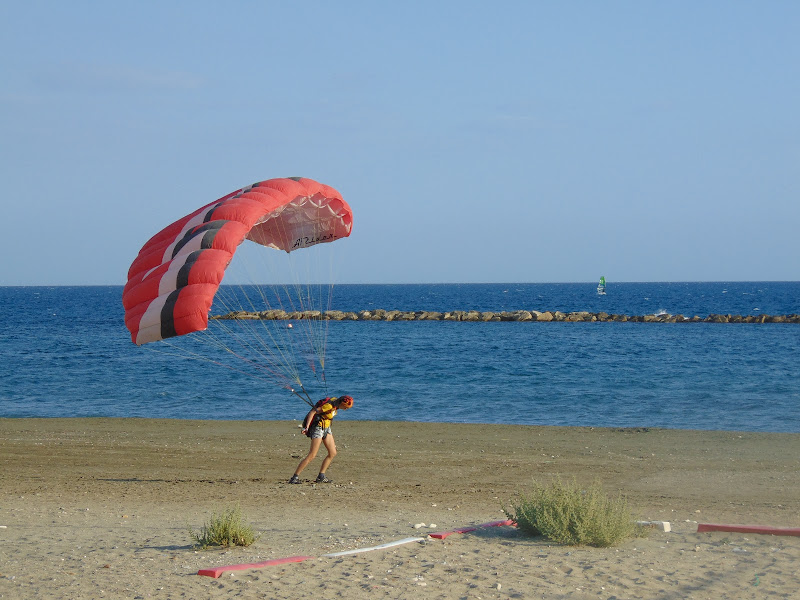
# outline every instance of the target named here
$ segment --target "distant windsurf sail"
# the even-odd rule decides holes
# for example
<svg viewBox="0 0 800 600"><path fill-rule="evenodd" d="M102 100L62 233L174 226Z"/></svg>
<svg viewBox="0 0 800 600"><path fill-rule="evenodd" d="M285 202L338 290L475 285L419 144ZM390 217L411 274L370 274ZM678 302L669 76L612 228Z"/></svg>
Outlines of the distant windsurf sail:
<svg viewBox="0 0 800 600"><path fill-rule="evenodd" d="M597 293L601 295L605 295L606 293L606 280L604 276L601 276L600 279L599 283L597 287Z"/></svg>

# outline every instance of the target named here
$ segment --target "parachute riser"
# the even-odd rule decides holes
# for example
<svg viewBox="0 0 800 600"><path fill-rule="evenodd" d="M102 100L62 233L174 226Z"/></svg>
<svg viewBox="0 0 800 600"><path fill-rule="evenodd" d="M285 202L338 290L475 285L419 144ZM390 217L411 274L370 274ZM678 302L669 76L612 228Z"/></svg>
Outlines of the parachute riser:
<svg viewBox="0 0 800 600"><path fill-rule="evenodd" d="M292 393L301 399L306 403L313 408L314 407L314 403L311 399L304 387L301 386L302 395L292 388L290 389L291 393Z"/></svg>

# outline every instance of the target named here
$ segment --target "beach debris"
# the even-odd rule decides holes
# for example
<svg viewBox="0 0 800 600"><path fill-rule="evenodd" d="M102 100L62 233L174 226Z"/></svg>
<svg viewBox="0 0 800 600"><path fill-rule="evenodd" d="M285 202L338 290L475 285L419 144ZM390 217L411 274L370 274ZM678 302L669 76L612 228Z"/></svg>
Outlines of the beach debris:
<svg viewBox="0 0 800 600"><path fill-rule="evenodd" d="M415 529L419 529L427 526L426 525L423 521L423 523L418 523L413 525L414 530Z"/></svg>
<svg viewBox="0 0 800 600"><path fill-rule="evenodd" d="M449 536L454 534L471 532L481 528L501 526L510 526L515 524L512 520L501 520L477 525L475 526L461 528L445 532L440 532L429 534L429 537L436 539L444 539Z"/></svg>
<svg viewBox="0 0 800 600"><path fill-rule="evenodd" d="M772 535L795 536L800 537L800 528L788 528L754 525L720 524L699 523L697 529L697 533L706 532L728 532Z"/></svg>
<svg viewBox="0 0 800 600"><path fill-rule="evenodd" d="M664 521L636 521L637 525L644 527L659 529L664 532L671 532L671 527L670 522Z"/></svg>
<svg viewBox="0 0 800 600"><path fill-rule="evenodd" d="M232 565L207 569L202 569L196 574L215 578L219 578L223 573L231 571L254 569L275 565L305 561L314 558L310 556L294 556L270 560L258 563Z"/></svg>

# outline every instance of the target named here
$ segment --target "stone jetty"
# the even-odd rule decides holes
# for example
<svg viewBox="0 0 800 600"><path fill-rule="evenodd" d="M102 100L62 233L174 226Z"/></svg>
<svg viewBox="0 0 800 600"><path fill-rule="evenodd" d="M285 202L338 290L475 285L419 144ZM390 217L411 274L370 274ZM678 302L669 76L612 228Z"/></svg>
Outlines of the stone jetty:
<svg viewBox="0 0 800 600"><path fill-rule="evenodd" d="M496 312L486 311L456 311L444 312L387 310L380 309L355 312L335 311L311 311L291 312L275 309L256 312L236 311L224 315L212 316L213 319L244 320L299 320L303 319L365 321L454 321L477 322L615 322L674 323L800 323L800 314L780 315L748 315L710 314L704 317L664 314L654 314L634 316L601 312L596 313L583 311L574 312L523 310Z"/></svg>

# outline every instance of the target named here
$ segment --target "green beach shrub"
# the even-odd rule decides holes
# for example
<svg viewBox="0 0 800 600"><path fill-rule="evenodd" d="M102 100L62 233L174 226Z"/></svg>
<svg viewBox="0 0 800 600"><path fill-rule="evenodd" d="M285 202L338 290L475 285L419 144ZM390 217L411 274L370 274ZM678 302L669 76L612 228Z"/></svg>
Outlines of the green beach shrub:
<svg viewBox="0 0 800 600"><path fill-rule="evenodd" d="M542 535L555 542L570 545L585 545L597 547L608 547L616 545L630 538L644 535L644 530L635 523L626 499L621 494L616 498L609 498L603 491L598 481L585 489L580 488L574 480L570 483L563 483L559 478L546 487L535 482L532 492L527 495L522 495L508 508L503 508L504 513L515 522L520 530L532 536Z"/></svg>
<svg viewBox="0 0 800 600"><path fill-rule="evenodd" d="M206 549L212 546L220 546L224 547L235 546L249 546L255 542L257 538L253 531L252 527L244 523L240 507L237 503L237 506L220 514L212 513L211 519L197 533L190 529L189 533L194 545Z"/></svg>

